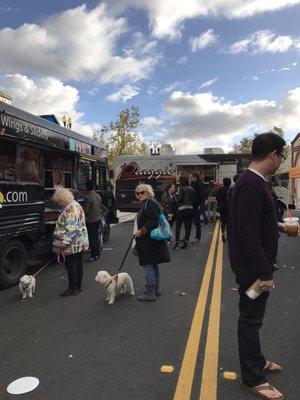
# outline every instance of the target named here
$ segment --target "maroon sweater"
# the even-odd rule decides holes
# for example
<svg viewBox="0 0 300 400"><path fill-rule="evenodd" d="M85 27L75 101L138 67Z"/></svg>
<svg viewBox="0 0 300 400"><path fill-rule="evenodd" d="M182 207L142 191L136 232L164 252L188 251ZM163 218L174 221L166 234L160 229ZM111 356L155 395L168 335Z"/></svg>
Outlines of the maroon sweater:
<svg viewBox="0 0 300 400"><path fill-rule="evenodd" d="M265 180L250 170L246 170L239 178L233 189L230 201L228 221L228 236L229 256L232 268L236 276L237 283L242 286L246 286L251 284L258 278L265 280L273 279L273 266L276 262L278 243L279 230L273 201Z"/></svg>

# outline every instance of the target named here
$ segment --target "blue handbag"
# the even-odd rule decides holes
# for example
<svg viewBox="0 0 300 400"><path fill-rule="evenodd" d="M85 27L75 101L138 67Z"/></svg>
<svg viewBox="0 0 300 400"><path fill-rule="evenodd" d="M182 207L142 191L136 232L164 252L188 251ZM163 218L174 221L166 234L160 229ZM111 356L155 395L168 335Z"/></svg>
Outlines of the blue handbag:
<svg viewBox="0 0 300 400"><path fill-rule="evenodd" d="M151 230L150 235L151 239L161 241L168 241L172 239L173 235L172 230L165 216L162 211L160 211L158 227ZM154 199L153 201L158 205L159 205ZM145 212L146 210L147 202L145 205Z"/></svg>

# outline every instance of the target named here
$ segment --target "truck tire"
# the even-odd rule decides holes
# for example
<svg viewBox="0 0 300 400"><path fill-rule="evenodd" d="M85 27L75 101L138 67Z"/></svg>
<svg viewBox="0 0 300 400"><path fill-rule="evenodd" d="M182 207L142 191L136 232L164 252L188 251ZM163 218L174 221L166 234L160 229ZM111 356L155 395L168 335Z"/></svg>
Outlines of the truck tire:
<svg viewBox="0 0 300 400"><path fill-rule="evenodd" d="M1 249L0 260L0 286L3 288L7 288L14 285L18 284L21 276L25 274L27 267L27 251L25 245L21 241L17 240L11 240Z"/></svg>
<svg viewBox="0 0 300 400"><path fill-rule="evenodd" d="M103 241L106 242L109 240L110 234L110 224L107 222L106 222L103 229Z"/></svg>

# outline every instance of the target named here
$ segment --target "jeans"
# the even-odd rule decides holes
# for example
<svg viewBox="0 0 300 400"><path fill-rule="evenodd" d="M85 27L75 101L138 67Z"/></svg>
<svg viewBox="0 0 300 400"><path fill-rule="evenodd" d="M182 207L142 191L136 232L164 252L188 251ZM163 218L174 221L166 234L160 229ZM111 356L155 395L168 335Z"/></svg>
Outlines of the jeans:
<svg viewBox="0 0 300 400"><path fill-rule="evenodd" d="M264 292L254 300L252 300L242 291L240 291L240 299L239 306L240 314L238 324L238 340L239 354L242 376L242 382L246 385L251 387L266 383L266 377L263 369L266 364L266 360L262 353L260 344L259 331L262 326L266 307L266 305L269 294L268 292Z"/></svg>
<svg viewBox="0 0 300 400"><path fill-rule="evenodd" d="M101 220L85 224L87 225L87 227L89 240L91 251L91 257L95 258L100 256L100 228L102 227Z"/></svg>
<svg viewBox="0 0 300 400"><path fill-rule="evenodd" d="M157 264L152 264L154 265L148 265L144 266L146 277L146 285L151 286L159 285L159 268Z"/></svg>
<svg viewBox="0 0 300 400"><path fill-rule="evenodd" d="M217 202L214 202L208 201L207 205L208 217L209 218L216 219Z"/></svg>
<svg viewBox="0 0 300 400"><path fill-rule="evenodd" d="M83 256L82 252L80 253L72 254L65 257L65 267L67 272L69 283L69 290L77 290L81 289L83 272Z"/></svg>
<svg viewBox="0 0 300 400"><path fill-rule="evenodd" d="M201 239L201 226L200 217L201 213L200 211L200 207L198 207L193 210L193 218L196 229L196 235L195 239Z"/></svg>
<svg viewBox="0 0 300 400"><path fill-rule="evenodd" d="M179 243L180 237L180 233L182 224L184 223L185 229L185 242L188 242L190 237L191 230L193 218L193 209L186 209L182 210L179 210L177 214L176 227L176 234L175 232L176 239L176 243Z"/></svg>

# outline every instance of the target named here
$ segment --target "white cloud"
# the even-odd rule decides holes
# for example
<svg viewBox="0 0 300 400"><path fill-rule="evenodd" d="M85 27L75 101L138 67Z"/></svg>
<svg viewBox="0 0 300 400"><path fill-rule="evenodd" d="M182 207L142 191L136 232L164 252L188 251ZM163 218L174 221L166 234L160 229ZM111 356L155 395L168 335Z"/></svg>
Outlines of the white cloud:
<svg viewBox="0 0 300 400"><path fill-rule="evenodd" d="M163 122L155 117L151 116L152 117L144 117L141 121L143 127L150 128L155 128L159 127L162 123Z"/></svg>
<svg viewBox="0 0 300 400"><path fill-rule="evenodd" d="M125 102L135 96L139 94L140 89L138 87L130 85L131 84L127 84L123 86L122 86L118 91L111 94L106 97L106 101L107 100L111 102L116 102L121 101Z"/></svg>
<svg viewBox="0 0 300 400"><path fill-rule="evenodd" d="M201 50L217 42L217 40L218 36L214 34L214 30L213 29L209 29L198 37L193 37L190 39L191 51L194 52Z"/></svg>
<svg viewBox="0 0 300 400"><path fill-rule="evenodd" d="M299 47L299 40L290 36L280 35L274 33L268 30L262 30L251 34L244 39L236 42L231 45L229 51L230 53L234 54L250 52L255 54L258 53L270 52L271 53L285 52L289 50L294 47Z"/></svg>
<svg viewBox="0 0 300 400"><path fill-rule="evenodd" d="M165 87L166 88L161 89L160 93L168 93L172 92L172 91L182 85L181 84L179 81L175 81L177 82L174 82Z"/></svg>
<svg viewBox="0 0 300 400"><path fill-rule="evenodd" d="M200 89L209 87L210 86L217 82L218 78L216 77L212 79L204 82L200 87Z"/></svg>
<svg viewBox="0 0 300 400"><path fill-rule="evenodd" d="M177 60L177 64L182 65L187 63L188 61L188 57L182 57Z"/></svg>
<svg viewBox="0 0 300 400"><path fill-rule="evenodd" d="M220 97L214 96L210 93L198 93L194 94L179 92L173 92L164 106L164 110L167 114L171 122L166 139L174 144L178 141L190 140L194 145L197 150L203 140L208 140L211 144L224 143L230 144L235 136L248 133L251 128L255 128L258 131L263 131L274 126L280 126L284 131L295 130L299 129L300 110L300 87L287 92L280 101L269 100L265 99L258 100L254 100L244 103L236 104Z"/></svg>
<svg viewBox="0 0 300 400"><path fill-rule="evenodd" d="M295 5L300 3L300 0L267 0L263 1L259 0L209 0L190 0L188 1L178 0L109 0L110 8L116 12L122 12L130 6L144 9L148 12L149 18L149 24L154 36L160 38L167 37L173 40L180 37L183 26L183 22L187 19L198 17L209 17L242 18L249 17L254 15L278 10Z"/></svg>
<svg viewBox="0 0 300 400"><path fill-rule="evenodd" d="M103 83L135 82L141 79L148 77L158 59L155 53L156 42L149 42L139 54L133 51L131 55L120 56L117 52L117 43L123 34L129 32L125 18L117 18L108 15L108 10L104 4L100 4L89 11L85 5L64 11L60 13L46 18L39 25L26 23L16 29L6 28L0 30L0 53L6 56L0 58L0 69L9 73L25 73L33 75L41 75L54 76L60 79L91 80Z"/></svg>
<svg viewBox="0 0 300 400"><path fill-rule="evenodd" d="M58 79L51 77L47 77L32 79L25 75L17 74L9 74L5 75L0 75L0 87L13 98L13 105L24 110L36 115L49 114L55 114L61 122L63 114L70 116L73 122L72 130L91 136L93 129L99 128L100 124L96 123L90 124L85 124L83 120L84 114L77 110L79 99L79 91L74 87L69 85L65 85Z"/></svg>

